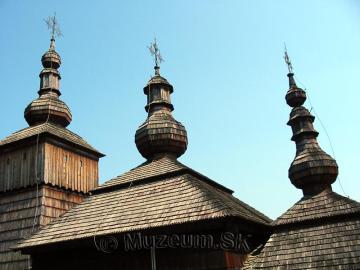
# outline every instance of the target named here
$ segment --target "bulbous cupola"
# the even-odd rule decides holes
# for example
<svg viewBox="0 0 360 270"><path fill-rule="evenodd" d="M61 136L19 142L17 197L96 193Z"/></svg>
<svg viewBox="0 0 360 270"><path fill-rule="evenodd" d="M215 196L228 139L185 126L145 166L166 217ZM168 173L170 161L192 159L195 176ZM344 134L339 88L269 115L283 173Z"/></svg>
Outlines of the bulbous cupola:
<svg viewBox="0 0 360 270"><path fill-rule="evenodd" d="M187 150L187 134L184 126L173 118L172 113L174 108L171 102L170 96L173 91L173 87L164 77L160 76L160 69L158 65L157 56L155 56L156 65L155 66L155 74L148 82L144 89L144 94L147 95L147 104L144 108L148 114L146 121L137 129L135 136L135 142L138 149L142 156L149 160L165 155L172 156L176 158L182 155ZM152 44L154 47L154 54L158 53L156 43Z"/></svg>
<svg viewBox="0 0 360 270"><path fill-rule="evenodd" d="M38 91L39 97L30 103L26 108L24 112L24 116L29 125L32 126L47 122L49 122L64 127L68 126L72 120L72 116L69 107L58 97L61 95L59 82L61 78L60 74L58 70L61 64L61 59L59 55L55 50L55 41L54 36L52 36L49 50L41 58L43 69L39 74L40 80L40 90Z"/></svg>
<svg viewBox="0 0 360 270"><path fill-rule="evenodd" d="M338 167L335 160L321 149L317 141L318 132L314 129L313 124L315 118L306 108L302 106L306 100L306 95L305 91L297 86L291 69L289 65L289 89L286 95L286 103L293 108L290 114L290 118L287 124L292 128L293 135L291 139L296 143L296 155L289 169L289 177L293 185L298 188L303 190L304 196L313 195L327 189L331 190L331 184L336 180L338 173Z"/></svg>

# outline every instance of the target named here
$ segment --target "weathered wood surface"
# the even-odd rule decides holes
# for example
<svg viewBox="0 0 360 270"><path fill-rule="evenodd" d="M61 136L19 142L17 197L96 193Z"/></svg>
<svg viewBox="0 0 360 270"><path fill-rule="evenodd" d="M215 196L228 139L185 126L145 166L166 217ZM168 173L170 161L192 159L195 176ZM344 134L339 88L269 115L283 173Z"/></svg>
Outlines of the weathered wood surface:
<svg viewBox="0 0 360 270"><path fill-rule="evenodd" d="M43 168L44 162L44 144L39 144L26 147L12 151L5 152L0 154L0 192L11 190L23 187L31 186L36 182L35 177L36 173L39 180L44 178L44 172Z"/></svg>
<svg viewBox="0 0 360 270"><path fill-rule="evenodd" d="M185 171L180 175L167 177L163 175L159 180L148 183L134 185L130 188L124 187L114 191L104 191L99 194L92 195L77 207L66 213L50 226L45 228L31 238L24 241L20 246L25 247L36 246L81 238L92 237L95 233L100 235L153 228L187 223L196 221L220 219L224 217L236 217L250 223L265 226L271 222L271 220L253 208L235 198L231 194L218 189L202 179L189 174ZM154 166L160 166L154 162Z"/></svg>
<svg viewBox="0 0 360 270"><path fill-rule="evenodd" d="M325 223L320 225L308 226L301 228L295 228L274 233L270 238L265 247L253 265L251 269L292 269L296 270L307 269L359 269L360 261L360 220L345 220L341 222Z"/></svg>
<svg viewBox="0 0 360 270"><path fill-rule="evenodd" d="M360 203L330 191L325 191L312 197L304 197L274 222L274 233L256 259L252 269L355 269L360 265Z"/></svg>
<svg viewBox="0 0 360 270"><path fill-rule="evenodd" d="M306 222L319 219L327 219L331 217L350 215L358 213L360 219L360 203L331 191L325 191L315 196L309 197L305 197L300 200L278 218L276 220L274 223L275 226L295 224L301 222Z"/></svg>
<svg viewBox="0 0 360 270"><path fill-rule="evenodd" d="M10 247L14 246L20 239L30 234L34 226L38 226L39 222L39 214L35 215L36 202L37 194L36 190L33 189L26 192L18 192L0 195L0 269L8 270L19 269L23 269L27 266L29 257L22 255L18 252L10 252Z"/></svg>
<svg viewBox="0 0 360 270"><path fill-rule="evenodd" d="M176 159L172 157L164 155L164 157L157 159L145 162L139 166L112 179L99 186L94 192L95 193L101 192L105 189L117 188L122 185L125 186L131 184L129 183L135 184L144 180L165 177L169 177L169 175L180 174L187 172L217 188L227 193L232 194L233 192L232 190L212 180L192 169L181 163Z"/></svg>
<svg viewBox="0 0 360 270"><path fill-rule="evenodd" d="M67 129L50 123L45 123L36 126L32 126L21 130L14 133L4 139L0 141L0 148L4 148L13 143L21 141L38 135L39 134L49 134L57 138L76 145L82 148L92 152L100 156L104 156L94 148L83 139L83 138Z"/></svg>
<svg viewBox="0 0 360 270"><path fill-rule="evenodd" d="M39 183L44 183L72 190L86 193L98 186L98 161L88 157L49 143L40 143L0 154L0 192L22 188L36 185L36 178Z"/></svg>
<svg viewBox="0 0 360 270"><path fill-rule="evenodd" d="M28 266L28 261L29 257L26 255L21 255L20 252L13 252L9 249L15 246L18 241L36 231L39 227L47 224L57 217L61 215L76 204L80 203L83 199L83 195L72 192L66 192L56 188L45 186L39 186L38 190L36 187L25 190L9 192L0 194L0 270L21 270Z"/></svg>
<svg viewBox="0 0 360 270"><path fill-rule="evenodd" d="M67 189L69 189L86 193L98 186L98 161L89 158L50 144L46 142L45 149L44 182L50 184Z"/></svg>

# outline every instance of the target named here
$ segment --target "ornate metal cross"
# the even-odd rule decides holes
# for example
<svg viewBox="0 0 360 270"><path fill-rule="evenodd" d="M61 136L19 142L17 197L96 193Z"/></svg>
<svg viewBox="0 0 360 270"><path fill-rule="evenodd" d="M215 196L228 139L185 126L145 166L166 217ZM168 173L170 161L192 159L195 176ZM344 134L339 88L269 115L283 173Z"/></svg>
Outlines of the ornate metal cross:
<svg viewBox="0 0 360 270"><path fill-rule="evenodd" d="M49 30L51 30L51 36L53 40L56 34L57 38L58 37L62 36L62 31L61 33L60 27L56 19L56 14L55 12L54 16L49 16L45 21Z"/></svg>
<svg viewBox="0 0 360 270"><path fill-rule="evenodd" d="M286 43L285 46L284 59L288 67L288 69L289 73L293 73L293 69L292 64L287 52Z"/></svg>
<svg viewBox="0 0 360 270"><path fill-rule="evenodd" d="M151 54L154 58L155 62L155 66L158 67L159 67L159 64L164 61L160 53L160 51L157 45L156 38L154 38L154 42L152 42L148 48L149 48Z"/></svg>

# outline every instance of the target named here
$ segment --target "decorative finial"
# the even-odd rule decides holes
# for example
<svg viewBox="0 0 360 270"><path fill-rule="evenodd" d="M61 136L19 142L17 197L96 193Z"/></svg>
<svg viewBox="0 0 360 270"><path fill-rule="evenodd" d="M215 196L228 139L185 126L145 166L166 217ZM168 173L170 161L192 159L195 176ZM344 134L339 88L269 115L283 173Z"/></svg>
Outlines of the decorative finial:
<svg viewBox="0 0 360 270"><path fill-rule="evenodd" d="M152 42L148 48L149 48L151 54L154 58L155 62L155 72L158 76L160 66L159 65L160 63L164 61L160 53L160 51L157 44L156 37L154 38L154 42Z"/></svg>
<svg viewBox="0 0 360 270"><path fill-rule="evenodd" d="M338 173L338 167L335 160L321 149L317 141L318 132L314 129L313 124L315 118L303 105L306 100L306 95L305 91L297 86L294 79L294 74L292 71L292 66L285 47L285 54L284 59L288 66L289 71L288 75L290 87L286 94L285 98L288 105L293 107L290 114L290 118L287 124L292 128L293 135L291 139L296 143L296 154L294 159L289 168L289 177L293 185L298 188L303 190L304 196L312 196L326 190L330 191L332 183L336 180Z"/></svg>
<svg viewBox="0 0 360 270"><path fill-rule="evenodd" d="M288 67L288 69L289 73L293 73L293 67L290 59L287 52L286 44L284 42L284 59Z"/></svg>
<svg viewBox="0 0 360 270"><path fill-rule="evenodd" d="M159 63L163 61L155 38L154 42L148 47L155 60L155 76L151 77L151 78L143 89L145 95L147 95L147 105L144 107L147 113L147 117L145 121L137 130L135 136L135 143L141 155L150 161L166 156L169 158L175 159L181 156L186 151L188 143L186 129L180 122L176 121L172 115L173 107L170 96L173 91L173 86L163 77L159 73Z"/></svg>
<svg viewBox="0 0 360 270"><path fill-rule="evenodd" d="M61 32L59 24L56 19L56 13L54 13L54 16L49 16L46 20L44 19L45 23L46 21L47 26L51 33L51 41L50 48L53 49L55 48L55 35L58 37L62 36L62 32Z"/></svg>

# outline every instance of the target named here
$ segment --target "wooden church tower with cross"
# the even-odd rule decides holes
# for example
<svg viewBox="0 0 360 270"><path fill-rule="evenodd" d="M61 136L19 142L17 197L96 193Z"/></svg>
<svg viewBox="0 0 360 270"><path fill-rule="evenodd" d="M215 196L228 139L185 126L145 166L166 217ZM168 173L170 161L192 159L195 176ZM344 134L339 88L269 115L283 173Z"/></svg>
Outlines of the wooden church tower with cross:
<svg viewBox="0 0 360 270"><path fill-rule="evenodd" d="M15 248L23 253L31 255L34 270L46 270L51 265L51 270L76 269L103 270L105 264L107 270L157 269L176 270L186 269L193 270L207 269L228 270L240 269L249 257L249 253L267 240L270 233L270 219L255 209L233 196L232 190L181 163L178 158L186 152L188 143L186 127L173 116L174 107L170 97L174 90L170 82L160 74L161 55L155 41L149 48L155 59L155 73L142 90L146 96L146 119L135 131L135 144L140 154L146 159L144 163L98 186L84 201L29 237L20 241ZM151 240L146 244L126 249L128 237L132 237L133 233L151 237L164 236L170 241L161 247L152 245ZM220 246L223 233L234 235L234 245L227 247Z"/></svg>
<svg viewBox="0 0 360 270"><path fill-rule="evenodd" d="M90 191L98 186L98 161L103 155L95 149L79 136L65 128L70 124L72 117L70 110L66 104L59 98L61 94L59 82L61 78L58 69L61 64L61 58L55 50L55 34L60 34L55 17L50 17L47 22L52 32L50 47L41 58L43 68L40 74L40 84L39 97L30 103L25 109L24 116L29 126L11 135L0 141L0 270L16 270L31 269L30 257L13 251L12 247L21 239L31 234L82 201Z"/></svg>

